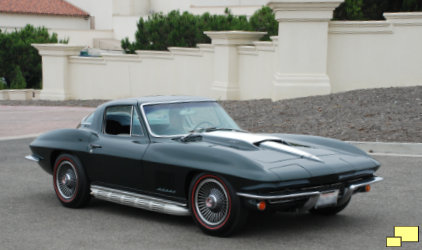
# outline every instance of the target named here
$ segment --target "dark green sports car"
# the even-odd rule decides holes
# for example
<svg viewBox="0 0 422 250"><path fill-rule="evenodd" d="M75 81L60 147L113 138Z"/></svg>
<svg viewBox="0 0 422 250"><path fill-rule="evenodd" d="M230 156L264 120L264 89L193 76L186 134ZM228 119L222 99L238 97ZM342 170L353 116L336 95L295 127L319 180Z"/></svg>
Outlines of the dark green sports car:
<svg viewBox="0 0 422 250"><path fill-rule="evenodd" d="M200 228L208 234L222 236L229 235L245 221L248 211L253 210L262 212L281 211L308 211L319 214L332 215L344 209L356 193L370 191L370 185L383 179L374 175L380 164L358 148L338 140L306 135L280 134L254 134L241 130L215 100L196 97L174 96L158 96L108 102L98 107L95 112L84 118L76 129L65 129L48 132L35 139L30 145L32 154L26 158L36 161L47 172L52 174L54 189L63 206L74 208L86 205L91 196L126 205L174 215L191 215Z"/></svg>

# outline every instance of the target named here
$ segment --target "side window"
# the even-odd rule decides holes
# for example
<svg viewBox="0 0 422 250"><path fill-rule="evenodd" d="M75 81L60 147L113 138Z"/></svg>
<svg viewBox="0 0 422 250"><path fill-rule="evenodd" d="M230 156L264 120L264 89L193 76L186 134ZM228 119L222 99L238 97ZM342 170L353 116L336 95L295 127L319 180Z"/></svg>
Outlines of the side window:
<svg viewBox="0 0 422 250"><path fill-rule="evenodd" d="M138 112L134 109L133 108L132 125L132 135L138 136L142 136L143 134L141 125L140 120L138 114Z"/></svg>
<svg viewBox="0 0 422 250"><path fill-rule="evenodd" d="M112 135L121 135L125 136L125 135L129 136L131 131L132 115L132 111L133 107L131 106L118 106L108 107L105 112L104 133Z"/></svg>

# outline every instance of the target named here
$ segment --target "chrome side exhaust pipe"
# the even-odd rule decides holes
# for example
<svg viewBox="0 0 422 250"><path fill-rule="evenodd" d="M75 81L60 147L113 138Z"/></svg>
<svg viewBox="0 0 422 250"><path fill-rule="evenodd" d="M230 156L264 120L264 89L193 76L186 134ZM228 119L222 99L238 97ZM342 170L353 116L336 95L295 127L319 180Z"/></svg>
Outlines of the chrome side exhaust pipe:
<svg viewBox="0 0 422 250"><path fill-rule="evenodd" d="M130 192L110 188L96 185L91 185L91 195L99 199L116 203L161 213L180 216L185 216L190 215L189 209L188 209L186 204L176 202L169 200L162 199Z"/></svg>

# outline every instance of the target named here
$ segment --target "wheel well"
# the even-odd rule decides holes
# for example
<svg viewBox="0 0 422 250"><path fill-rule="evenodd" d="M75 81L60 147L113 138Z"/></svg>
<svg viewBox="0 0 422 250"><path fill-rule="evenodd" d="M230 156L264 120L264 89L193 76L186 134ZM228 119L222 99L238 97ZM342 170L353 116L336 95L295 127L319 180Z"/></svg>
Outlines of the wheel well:
<svg viewBox="0 0 422 250"><path fill-rule="evenodd" d="M61 150L56 150L52 152L50 156L50 164L52 172L54 169L54 165L56 160L59 156L60 155L65 153L70 154L71 154L71 153Z"/></svg>
<svg viewBox="0 0 422 250"><path fill-rule="evenodd" d="M51 153L50 160L50 165L53 172L54 164L57 158L60 154L62 152L58 151L54 151Z"/></svg>
<svg viewBox="0 0 422 250"><path fill-rule="evenodd" d="M196 171L192 171L188 173L185 180L185 195L188 200L189 193L189 189L192 179L197 175L201 173L202 172Z"/></svg>

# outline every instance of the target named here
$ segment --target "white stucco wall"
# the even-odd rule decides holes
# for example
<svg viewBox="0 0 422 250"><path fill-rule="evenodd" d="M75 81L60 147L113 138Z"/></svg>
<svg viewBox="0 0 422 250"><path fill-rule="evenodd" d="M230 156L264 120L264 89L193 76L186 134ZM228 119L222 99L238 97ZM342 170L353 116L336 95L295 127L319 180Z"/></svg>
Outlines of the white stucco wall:
<svg viewBox="0 0 422 250"><path fill-rule="evenodd" d="M70 82L69 86L70 98L77 99L90 99L94 98L105 99L110 99L139 96L165 94L170 95L189 93L193 95L199 95L206 96L212 82L212 71L210 71L212 64L212 53L198 49L192 49L176 48L171 52L142 51L139 55L105 55L101 58L78 57L76 56L70 58L69 63L69 78Z"/></svg>
<svg viewBox="0 0 422 250"><path fill-rule="evenodd" d="M51 29L79 29L83 30L90 29L90 20L82 17L69 17L63 16L41 15L30 15L12 14L0 13L0 29L10 29L21 28L29 24L30 24L36 27L41 26Z"/></svg>
<svg viewBox="0 0 422 250"><path fill-rule="evenodd" d="M387 21L351 22L331 22L329 31L328 72L331 81L332 91L337 92L363 88L368 88L398 86L422 85L422 13L393 14L393 16L397 18L401 17L400 21L391 19L387 13Z"/></svg>
<svg viewBox="0 0 422 250"><path fill-rule="evenodd" d="M277 40L270 42L255 42L253 46L242 46L238 48L239 58L239 83L240 95L242 99L256 99L271 98L273 88L273 84L272 84L274 72L276 71L277 59L276 55L278 47L277 46Z"/></svg>
<svg viewBox="0 0 422 250"><path fill-rule="evenodd" d="M150 0L150 7L153 12L161 12L166 13L172 10L188 11L195 14L202 14L206 12L213 14L223 14L225 9L225 8L229 8L233 14L238 15L245 15L249 16L253 14L256 10L260 8L268 2L267 0L181 0L177 1L171 0Z"/></svg>
<svg viewBox="0 0 422 250"><path fill-rule="evenodd" d="M83 30L63 29L50 29L49 31L57 34L59 39L68 39L68 44L71 45L83 45L92 48L94 47L94 39L113 39L114 35L113 31L109 30L108 31L104 30Z"/></svg>
<svg viewBox="0 0 422 250"><path fill-rule="evenodd" d="M113 0L65 0L68 2L76 6L89 13L93 17L95 24L95 29L100 30L108 30L112 29L113 2Z"/></svg>
<svg viewBox="0 0 422 250"><path fill-rule="evenodd" d="M113 25L114 39L121 40L127 37L128 37L131 42L135 41L135 34L137 30L137 24L140 18L139 16L113 16Z"/></svg>
<svg viewBox="0 0 422 250"><path fill-rule="evenodd" d="M387 21L363 22L327 22L327 29L308 21L300 23L298 33L281 33L270 42L260 42L252 40L253 32L206 32L212 39L212 44L199 46L199 48L169 48L169 51L137 51L138 55L111 55L105 54L101 57L78 57L80 47L75 47L71 54L71 48L64 45L45 45L39 48L43 58L43 90L40 98L49 99L112 99L135 96L177 94L206 96L221 99L252 99L269 98L278 99L338 92L356 89L401 86L422 85L422 13L411 13L386 14ZM310 38L304 41L301 32L317 35L321 38L316 42ZM291 48L298 53L293 53L282 46L286 42L296 45ZM283 25L280 30L287 32L297 24L293 23L286 29ZM59 64L56 57L61 57ZM299 53L305 50L309 53Z"/></svg>
<svg viewBox="0 0 422 250"><path fill-rule="evenodd" d="M150 1L148 0L113 0L113 16L134 16L136 15L141 16L148 15L150 8Z"/></svg>
<svg viewBox="0 0 422 250"><path fill-rule="evenodd" d="M176 0L178 1L170 0L150 0L150 7L153 12L161 12L166 13L172 10L174 10L178 9L182 11L184 11L189 10L191 2L191 0Z"/></svg>

